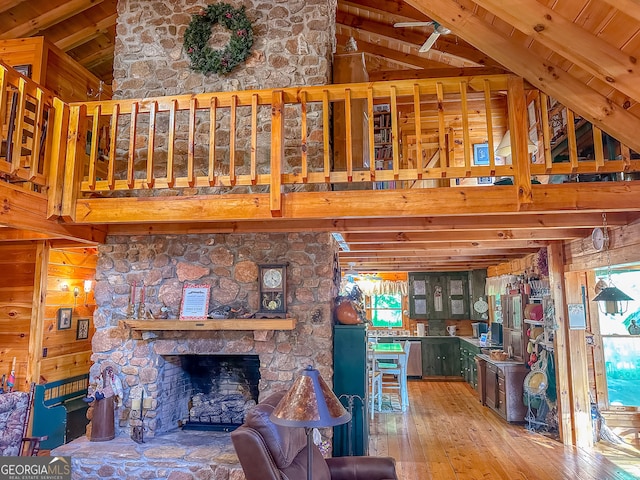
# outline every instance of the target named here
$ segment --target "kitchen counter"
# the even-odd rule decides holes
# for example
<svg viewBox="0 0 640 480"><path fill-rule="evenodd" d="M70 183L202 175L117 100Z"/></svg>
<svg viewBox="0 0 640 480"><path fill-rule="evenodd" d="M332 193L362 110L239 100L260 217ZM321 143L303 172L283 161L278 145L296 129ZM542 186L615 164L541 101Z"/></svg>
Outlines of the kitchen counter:
<svg viewBox="0 0 640 480"><path fill-rule="evenodd" d="M523 365L523 362L518 361L514 360L506 360L502 361L493 359L488 355L484 354L479 354L478 357L490 363L492 363L498 366L522 365Z"/></svg>

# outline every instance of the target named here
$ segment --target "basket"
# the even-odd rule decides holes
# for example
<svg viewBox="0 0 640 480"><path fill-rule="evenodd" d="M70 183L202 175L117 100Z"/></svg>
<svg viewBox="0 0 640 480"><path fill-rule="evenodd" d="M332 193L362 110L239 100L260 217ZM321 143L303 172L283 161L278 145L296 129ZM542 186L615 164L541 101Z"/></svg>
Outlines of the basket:
<svg viewBox="0 0 640 480"><path fill-rule="evenodd" d="M492 350L489 355L492 360L503 361L507 360L508 358L508 353L503 351L496 350Z"/></svg>

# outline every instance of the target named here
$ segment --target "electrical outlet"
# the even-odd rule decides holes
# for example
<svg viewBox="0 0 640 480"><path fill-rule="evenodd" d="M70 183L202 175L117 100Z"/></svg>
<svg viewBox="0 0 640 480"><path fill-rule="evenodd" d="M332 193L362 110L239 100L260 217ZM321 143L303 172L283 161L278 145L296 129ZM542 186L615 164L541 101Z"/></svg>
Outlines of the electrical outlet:
<svg viewBox="0 0 640 480"><path fill-rule="evenodd" d="M42 356L43 358L47 357L48 352L48 348L44 347L42 352Z"/></svg>

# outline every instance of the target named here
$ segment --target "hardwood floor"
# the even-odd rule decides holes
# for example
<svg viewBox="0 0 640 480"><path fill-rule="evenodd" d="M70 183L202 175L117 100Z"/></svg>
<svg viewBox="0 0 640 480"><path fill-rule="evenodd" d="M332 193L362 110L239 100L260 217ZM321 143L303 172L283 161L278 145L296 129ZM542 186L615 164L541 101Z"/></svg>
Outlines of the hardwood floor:
<svg viewBox="0 0 640 480"><path fill-rule="evenodd" d="M508 424L492 411L479 403L473 390L464 382L438 382L422 380L409 381L410 408L404 413L376 413L370 429L370 455L392 456L396 459L399 478L403 480L501 480L525 479L530 480L628 480L640 478L640 462L640 451L631 448L630 473L612 462L596 450L586 451L568 447L553 439L527 430L524 425Z"/></svg>

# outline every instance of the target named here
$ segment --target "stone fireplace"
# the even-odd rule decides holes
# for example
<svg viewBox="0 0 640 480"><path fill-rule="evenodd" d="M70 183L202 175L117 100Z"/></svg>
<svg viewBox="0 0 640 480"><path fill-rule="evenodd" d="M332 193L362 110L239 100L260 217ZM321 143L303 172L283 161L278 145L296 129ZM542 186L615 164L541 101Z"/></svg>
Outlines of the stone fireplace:
<svg viewBox="0 0 640 480"><path fill-rule="evenodd" d="M245 413L257 403L259 393L258 386L260 364L258 355L176 355L163 357L164 362L158 380L158 406L157 411L158 425L166 426L171 430L176 425L182 425L182 429L214 431L232 431L244 422Z"/></svg>
<svg viewBox="0 0 640 480"><path fill-rule="evenodd" d="M176 429L189 420L189 402L193 403L193 386L187 386L188 369L182 367L194 357L231 359L252 356L257 366L256 386L246 386L239 390L256 388L258 397L289 387L299 371L309 364L313 364L330 383L332 376L332 302L337 292L336 277L337 246L329 233L278 233L274 234L232 234L157 236L109 236L106 243L99 247L95 293L97 307L94 317L96 332L94 336L91 376L96 376L104 362L114 365L123 383L123 403L118 412L116 435L130 437L132 427L141 423L130 411L132 394L142 389L151 406L144 419L145 437L149 438ZM177 322L184 283L207 284L211 286L210 309L225 305L239 305L250 311L258 311L258 265L271 263L286 264L288 316L296 319L295 330L183 331L179 330L135 331L124 325L132 282L145 289L146 305L154 316L159 316L162 309L168 309L169 320Z"/></svg>

